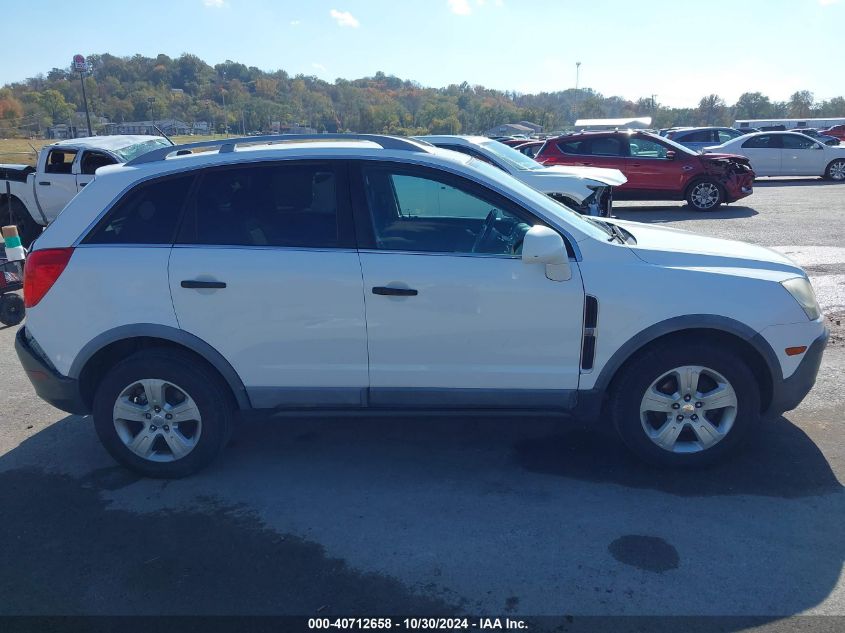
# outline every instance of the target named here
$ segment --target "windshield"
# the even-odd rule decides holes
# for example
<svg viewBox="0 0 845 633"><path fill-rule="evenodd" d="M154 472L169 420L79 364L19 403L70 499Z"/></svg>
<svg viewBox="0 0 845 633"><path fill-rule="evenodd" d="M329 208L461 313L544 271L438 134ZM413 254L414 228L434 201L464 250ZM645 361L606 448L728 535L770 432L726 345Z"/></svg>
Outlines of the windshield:
<svg viewBox="0 0 845 633"><path fill-rule="evenodd" d="M128 162L141 155L158 148L172 146L171 142L164 138L159 138L135 144L119 149L113 150L124 162Z"/></svg>
<svg viewBox="0 0 845 633"><path fill-rule="evenodd" d="M541 170L545 167L533 159L510 147L500 142L491 140L480 143L479 145L490 152L513 168L524 171L529 170Z"/></svg>
<svg viewBox="0 0 845 633"><path fill-rule="evenodd" d="M562 228L572 227L584 234L597 239L607 238L608 230L600 223L591 221L587 218L509 175L503 175L501 171L495 167L476 158L471 158L467 164L494 181L501 181L506 177L508 188L516 191L532 203L532 208L540 210L539 215L559 220Z"/></svg>

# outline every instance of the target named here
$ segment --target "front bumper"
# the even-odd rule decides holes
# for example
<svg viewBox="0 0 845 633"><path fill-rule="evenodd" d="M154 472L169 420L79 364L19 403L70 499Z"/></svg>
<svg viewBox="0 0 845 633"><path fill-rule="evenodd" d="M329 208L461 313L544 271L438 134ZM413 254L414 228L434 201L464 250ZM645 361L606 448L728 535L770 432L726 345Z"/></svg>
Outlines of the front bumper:
<svg viewBox="0 0 845 633"><path fill-rule="evenodd" d="M777 416L785 412L796 408L802 401L813 387L819 370L824 350L829 338L829 330L825 327L824 332L813 342L805 353L801 362L789 378L774 382L771 404L765 413L768 416Z"/></svg>
<svg viewBox="0 0 845 633"><path fill-rule="evenodd" d="M84 415L90 413L90 409L82 397L78 381L59 374L34 348L28 339L25 327L20 327L15 339L15 350L26 373L38 396L53 406L69 413Z"/></svg>

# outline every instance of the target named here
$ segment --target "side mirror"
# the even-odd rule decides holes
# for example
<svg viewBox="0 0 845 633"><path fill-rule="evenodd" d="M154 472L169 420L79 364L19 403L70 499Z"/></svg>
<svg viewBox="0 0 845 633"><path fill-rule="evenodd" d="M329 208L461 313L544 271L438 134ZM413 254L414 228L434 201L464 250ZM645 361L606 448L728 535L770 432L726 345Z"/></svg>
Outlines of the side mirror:
<svg viewBox="0 0 845 633"><path fill-rule="evenodd" d="M674 160L676 157L676 152L673 150L667 150L666 153L665 158L668 160Z"/></svg>
<svg viewBox="0 0 845 633"><path fill-rule="evenodd" d="M563 239L560 234L545 226L538 225L532 227L525 235L522 248L522 263L531 263L544 264L546 268L546 277L553 281L565 281L571 279L571 270L568 256Z"/></svg>

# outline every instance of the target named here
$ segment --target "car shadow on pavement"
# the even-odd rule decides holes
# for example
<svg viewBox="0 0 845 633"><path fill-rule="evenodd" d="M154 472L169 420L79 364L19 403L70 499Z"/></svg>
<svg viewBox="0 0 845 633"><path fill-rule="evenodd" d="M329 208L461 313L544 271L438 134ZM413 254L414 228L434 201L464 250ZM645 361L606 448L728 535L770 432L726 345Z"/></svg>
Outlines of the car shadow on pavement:
<svg viewBox="0 0 845 633"><path fill-rule="evenodd" d="M841 533L842 517L812 499L836 496L843 489L823 454L802 430L782 417L771 422L747 451L721 466L685 472L659 470L637 463L611 436L554 418L479 417L287 417L241 421L225 454L205 471L181 481L144 480L114 464L100 447L89 418L68 416L42 429L0 458L0 539L0 614L274 614L368 616L378 613L418 615L464 613L503 613L481 601L501 585L524 604L554 582L571 587L543 607L552 612L569 599L583 613L636 613L631 596L657 594L655 608L688 612L702 603L681 600L667 607L661 596L677 582L682 596L715 571L726 604L706 604L712 614L732 612L734 598L754 586L753 604L765 604L768 579L795 579L787 602L773 602L771 621L815 607L835 588L842 568L843 552L830 544L819 557L820 541ZM715 503L724 504L729 516L719 518L719 528L738 522L780 544L789 555L745 562L747 542L719 541L715 550L729 569L691 556L695 547L713 548L706 538ZM378 561L401 559L421 550L439 572L415 582L353 567L322 544L326 534ZM457 593L446 576L453 580L489 574L478 595ZM405 563L411 575L421 574L416 558ZM300 526L294 533L273 527L275 522ZM748 625L721 623L719 630L741 630ZM704 542L681 540L703 530ZM503 554L502 549L519 548L521 559Z"/></svg>
<svg viewBox="0 0 845 633"><path fill-rule="evenodd" d="M752 208L744 206L724 206L714 211L702 212L693 210L685 206L659 205L652 206L637 206L615 207L612 214L619 219L648 223L677 222L691 220L695 221L746 218L758 215L757 211Z"/></svg>
<svg viewBox="0 0 845 633"><path fill-rule="evenodd" d="M796 178L771 178L755 179L753 187L781 187L800 186L804 187L809 186L840 186L844 183L820 178Z"/></svg>

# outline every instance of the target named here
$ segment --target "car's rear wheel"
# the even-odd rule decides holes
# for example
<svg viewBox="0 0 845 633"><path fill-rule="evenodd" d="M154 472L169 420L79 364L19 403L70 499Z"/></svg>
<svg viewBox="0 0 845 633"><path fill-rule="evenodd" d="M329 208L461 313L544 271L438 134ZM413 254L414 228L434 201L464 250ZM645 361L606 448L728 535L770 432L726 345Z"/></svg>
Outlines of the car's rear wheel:
<svg viewBox="0 0 845 633"><path fill-rule="evenodd" d="M105 376L97 389L93 410L95 427L103 445L117 461L146 477L175 478L186 476L206 466L221 452L230 435L234 404L227 387L212 370L189 355L177 350L158 349L138 352L115 366Z"/></svg>
<svg viewBox="0 0 845 633"><path fill-rule="evenodd" d="M690 186L686 198L689 205L696 210L701 211L708 211L717 208L724 200L724 193L722 187L711 180L701 180Z"/></svg>
<svg viewBox="0 0 845 633"><path fill-rule="evenodd" d="M753 374L742 358L729 350L706 344L675 344L657 347L636 358L622 370L611 395L610 410L615 426L626 445L643 460L660 465L679 467L704 465L719 460L735 450L750 433L760 418L760 402L759 387Z"/></svg>
<svg viewBox="0 0 845 633"><path fill-rule="evenodd" d="M828 179L836 181L845 181L845 159L838 159L831 162L828 166L825 174Z"/></svg>

